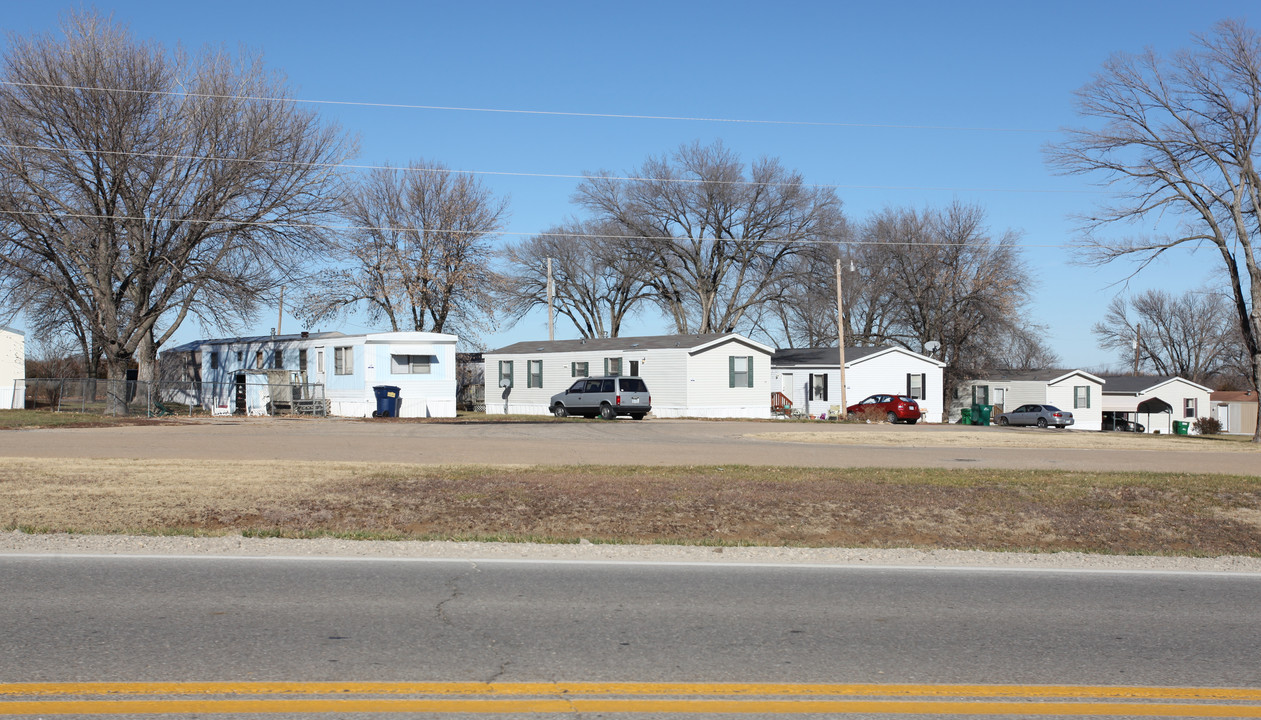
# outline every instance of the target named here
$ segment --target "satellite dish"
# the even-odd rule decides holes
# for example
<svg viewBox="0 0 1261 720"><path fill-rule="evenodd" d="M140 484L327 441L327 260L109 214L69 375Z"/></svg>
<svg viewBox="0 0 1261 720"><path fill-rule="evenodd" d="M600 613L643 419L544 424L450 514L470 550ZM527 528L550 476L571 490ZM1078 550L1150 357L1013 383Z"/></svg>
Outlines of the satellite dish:
<svg viewBox="0 0 1261 720"><path fill-rule="evenodd" d="M937 341L927 341L923 346L925 351L929 353L934 353L941 348L941 343Z"/></svg>

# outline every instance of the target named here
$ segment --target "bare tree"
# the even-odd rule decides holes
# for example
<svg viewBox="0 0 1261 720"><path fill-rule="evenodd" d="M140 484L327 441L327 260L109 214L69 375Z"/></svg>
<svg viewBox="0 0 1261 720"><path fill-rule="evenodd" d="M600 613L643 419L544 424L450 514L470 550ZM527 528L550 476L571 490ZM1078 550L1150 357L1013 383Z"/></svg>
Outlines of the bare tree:
<svg viewBox="0 0 1261 720"><path fill-rule="evenodd" d="M930 340L941 344L935 356L947 364L944 380L948 394L963 379L991 367L1011 362L1013 351L1026 356L1021 364L1054 356L1036 338L1036 328L1023 317L1032 280L1019 254L1018 234L1010 230L994 240L985 225L985 213L979 206L956 203L942 210L887 209L864 224L859 240L866 245L865 262L884 269L881 303L888 304L893 317L884 333L887 340L920 353Z"/></svg>
<svg viewBox="0 0 1261 720"><path fill-rule="evenodd" d="M457 333L474 342L491 321L493 282L490 237L502 227L508 201L495 198L472 174L451 172L444 164L418 161L401 170L387 167L372 170L351 194L345 213L355 229L329 243L334 267L316 276L303 303L307 324L363 308L372 322L386 321L393 331L407 330Z"/></svg>
<svg viewBox="0 0 1261 720"><path fill-rule="evenodd" d="M1229 299L1221 294L1204 291L1190 291L1178 296L1163 290L1149 290L1131 298L1116 297L1110 302L1104 319L1092 328L1102 347L1119 351L1122 365L1132 367L1136 344L1141 369L1164 375L1175 375L1204 385L1222 373L1229 372L1239 345L1237 324L1231 312Z"/></svg>
<svg viewBox="0 0 1261 720"><path fill-rule="evenodd" d="M1261 204L1261 177L1255 159L1261 132L1261 37L1238 20L1218 23L1211 34L1195 36L1195 46L1164 59L1151 50L1138 55L1114 55L1092 82L1076 93L1079 113L1103 122L1101 127L1069 130L1067 140L1049 147L1048 160L1063 173L1098 175L1119 199L1083 220L1087 234L1083 254L1088 261L1100 264L1125 257L1139 261L1139 271L1158 256L1178 246L1213 248L1229 280L1234 315L1249 359L1251 387L1261 386L1261 271L1255 243L1261 230L1257 209ZM1163 217L1165 227L1173 226L1169 235L1105 238L1092 233L1112 223L1131 224ZM1261 421L1252 441L1261 444Z"/></svg>
<svg viewBox="0 0 1261 720"><path fill-rule="evenodd" d="M94 14L77 14L64 21L64 38L10 36L0 89L0 265L6 285L56 294L58 306L77 317L101 348L111 380L122 380L131 360L139 354L143 379L153 375L155 351L191 313L208 312L200 303L212 296L234 299L244 310L297 266L323 235L317 226L336 205L338 189L332 166L342 162L352 149L339 131L287 100L284 80L266 71L259 57L233 58L219 51L193 57L134 39L128 30ZM119 413L123 401L116 398L109 410Z"/></svg>
<svg viewBox="0 0 1261 720"><path fill-rule="evenodd" d="M782 280L785 263L807 243L834 239L843 224L839 201L832 190L806 188L799 173L787 171L776 160L762 159L751 164L747 176L739 158L719 143L704 147L698 143L682 147L667 158L650 159L627 180L604 176L582 182L574 199L593 214L595 222L619 225L630 240L625 251L647 258L654 266L649 278L662 311L672 320L678 333L710 333L747 325L746 315L763 304L782 300L789 286Z"/></svg>
<svg viewBox="0 0 1261 720"><path fill-rule="evenodd" d="M618 225L576 221L553 228L542 234L505 248L503 254L507 267L503 276L503 292L507 302L507 311L514 322L534 308L547 306L547 260L552 259L553 308L558 314L569 319L583 338L618 337L624 321L653 296L650 280L652 266L644 257L629 251L635 244L626 241L623 228Z"/></svg>

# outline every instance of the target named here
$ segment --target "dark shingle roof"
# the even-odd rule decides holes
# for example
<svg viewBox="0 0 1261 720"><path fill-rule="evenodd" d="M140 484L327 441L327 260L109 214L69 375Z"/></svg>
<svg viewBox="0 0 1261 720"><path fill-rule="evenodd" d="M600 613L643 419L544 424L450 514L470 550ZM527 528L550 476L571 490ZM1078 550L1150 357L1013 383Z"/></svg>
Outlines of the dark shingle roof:
<svg viewBox="0 0 1261 720"><path fill-rule="evenodd" d="M1148 375L1100 375L1106 382L1104 391L1112 393L1138 393L1177 378L1177 376L1165 375L1160 376Z"/></svg>
<svg viewBox="0 0 1261 720"><path fill-rule="evenodd" d="M817 348L793 348L777 350L772 356L772 366L839 366L839 352L837 346ZM846 365L872 354L890 349L886 346L862 347L852 347L846 346Z"/></svg>
<svg viewBox="0 0 1261 720"><path fill-rule="evenodd" d="M579 339L552 341L523 341L489 352L505 354L550 353L586 351L614 351L640 349L692 348L704 345L726 337L739 337L732 333L701 334Z"/></svg>
<svg viewBox="0 0 1261 720"><path fill-rule="evenodd" d="M1024 370L998 369L991 369L982 373L980 379L999 381L1050 381L1075 372L1091 373L1078 369L1052 368Z"/></svg>

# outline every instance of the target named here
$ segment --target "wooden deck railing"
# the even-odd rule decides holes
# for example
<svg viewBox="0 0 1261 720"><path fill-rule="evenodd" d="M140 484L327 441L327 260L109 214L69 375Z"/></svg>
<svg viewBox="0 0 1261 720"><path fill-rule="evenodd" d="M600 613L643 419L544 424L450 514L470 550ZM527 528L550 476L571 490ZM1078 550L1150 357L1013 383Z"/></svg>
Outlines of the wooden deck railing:
<svg viewBox="0 0 1261 720"><path fill-rule="evenodd" d="M771 394L771 410L773 415L778 415L787 416L791 415L793 402L783 393L778 391Z"/></svg>

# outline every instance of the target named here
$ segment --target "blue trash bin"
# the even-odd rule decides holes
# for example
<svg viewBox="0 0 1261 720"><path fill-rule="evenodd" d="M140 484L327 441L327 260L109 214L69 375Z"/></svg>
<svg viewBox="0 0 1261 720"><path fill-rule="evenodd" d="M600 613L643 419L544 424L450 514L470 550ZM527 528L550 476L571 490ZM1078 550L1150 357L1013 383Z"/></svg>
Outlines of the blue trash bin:
<svg viewBox="0 0 1261 720"><path fill-rule="evenodd" d="M373 413L373 418L386 417L397 417L400 387L395 386L374 386L374 390L377 404L376 409Z"/></svg>

